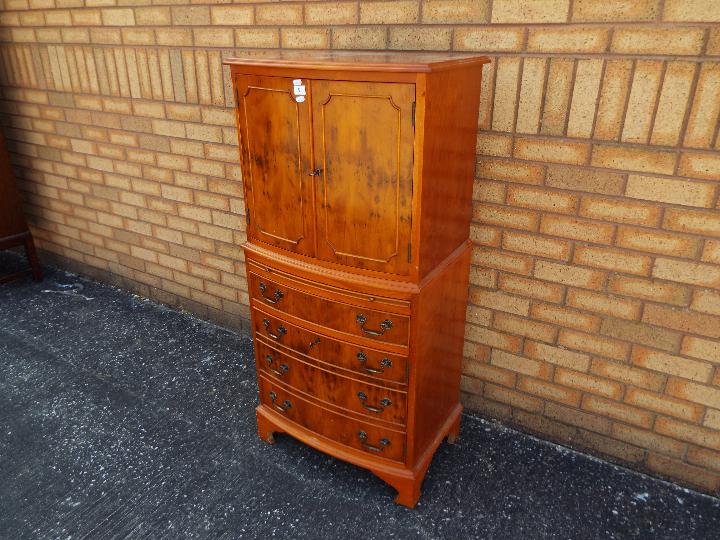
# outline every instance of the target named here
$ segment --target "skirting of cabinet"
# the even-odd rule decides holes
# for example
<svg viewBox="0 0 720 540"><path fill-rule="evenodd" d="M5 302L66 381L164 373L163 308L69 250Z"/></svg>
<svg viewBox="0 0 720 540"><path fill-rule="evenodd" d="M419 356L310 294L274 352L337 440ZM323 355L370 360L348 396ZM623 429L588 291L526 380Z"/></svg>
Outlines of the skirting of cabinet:
<svg viewBox="0 0 720 540"><path fill-rule="evenodd" d="M321 435L287 419L284 415L273 410L263 403L256 408L258 436L270 444L274 444L274 434L285 433L322 452L370 471L397 490L396 503L412 508L416 505L421 494L421 485L435 452L445 438L452 445L459 435L462 406L458 404L447 417L430 444L420 457L414 467L410 468L394 463L390 460L370 456L365 452L351 448Z"/></svg>

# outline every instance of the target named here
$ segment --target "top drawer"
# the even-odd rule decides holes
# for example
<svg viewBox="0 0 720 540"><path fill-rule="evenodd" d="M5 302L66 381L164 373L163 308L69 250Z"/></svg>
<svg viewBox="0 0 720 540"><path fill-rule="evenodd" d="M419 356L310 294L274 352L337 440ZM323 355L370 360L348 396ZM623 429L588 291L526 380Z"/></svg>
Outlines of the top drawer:
<svg viewBox="0 0 720 540"><path fill-rule="evenodd" d="M409 316L383 310L381 305L376 309L367 307L368 300L358 300L354 297L337 291L312 286L300 281L294 283L285 275L282 280L269 279L249 270L248 278L251 300L272 309L342 333L371 339L375 341L405 346L408 344L409 325Z"/></svg>

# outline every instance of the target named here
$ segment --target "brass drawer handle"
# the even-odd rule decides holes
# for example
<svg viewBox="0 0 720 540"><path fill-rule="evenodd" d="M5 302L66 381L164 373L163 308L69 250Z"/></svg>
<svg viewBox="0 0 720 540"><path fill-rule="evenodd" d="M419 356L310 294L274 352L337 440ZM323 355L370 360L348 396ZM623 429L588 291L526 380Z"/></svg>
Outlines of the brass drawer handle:
<svg viewBox="0 0 720 540"><path fill-rule="evenodd" d="M379 403L380 407L370 406L364 402L368 399L366 394L361 391L357 395L360 400L363 407L367 410L374 413L382 413L386 407L390 406L392 403L390 399L386 397L381 399Z"/></svg>
<svg viewBox="0 0 720 540"><path fill-rule="evenodd" d="M372 336L382 336L387 330L392 328L393 324L391 320L387 319L383 320L380 324L380 330L374 330L368 329L364 327L367 321L365 316L362 314L357 314L356 320L360 326L361 330L365 333Z"/></svg>
<svg viewBox="0 0 720 540"><path fill-rule="evenodd" d="M269 370L275 374L279 377L281 377L290 370L288 364L282 364L279 366L279 370L272 367L274 360L272 355L269 354L265 356L269 367Z"/></svg>
<svg viewBox="0 0 720 540"><path fill-rule="evenodd" d="M362 351L357 353L357 358L362 365L364 370L368 373L373 374L380 374L385 372L384 368L388 368L392 366L391 360L387 358L382 359L380 362L381 367L377 368L368 367L366 364L367 358L366 354Z"/></svg>
<svg viewBox="0 0 720 540"><path fill-rule="evenodd" d="M267 285L262 282L259 284L259 289L261 293L261 297L269 304L276 304L283 298L284 294L277 288L273 296L274 300L264 295L267 289Z"/></svg>
<svg viewBox="0 0 720 540"><path fill-rule="evenodd" d="M390 445L390 441L386 438L382 438L379 442L380 446L374 446L366 443L367 437L367 433L362 430L358 432L358 436L362 443L363 447L367 450L378 453L382 453L386 447Z"/></svg>
<svg viewBox="0 0 720 540"><path fill-rule="evenodd" d="M307 350L308 354L312 349L314 347L320 344L321 343L321 339L322 338L318 337L312 341L308 346Z"/></svg>
<svg viewBox="0 0 720 540"><path fill-rule="evenodd" d="M289 399L284 400L282 405L276 404L277 394L271 390L269 394L274 408L281 412L285 413L289 409L293 406Z"/></svg>
<svg viewBox="0 0 720 540"><path fill-rule="evenodd" d="M263 324L265 328L268 335L274 339L278 341L287 333L287 329L282 326L277 327L277 334L274 334L270 329L270 322L268 319L264 319Z"/></svg>

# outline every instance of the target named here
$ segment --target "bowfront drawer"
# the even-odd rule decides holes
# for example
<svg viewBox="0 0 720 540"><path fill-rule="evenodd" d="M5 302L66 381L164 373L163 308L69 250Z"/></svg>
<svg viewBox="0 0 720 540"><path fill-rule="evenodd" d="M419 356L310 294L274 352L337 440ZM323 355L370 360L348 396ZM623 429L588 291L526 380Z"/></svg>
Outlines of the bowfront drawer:
<svg viewBox="0 0 720 540"><path fill-rule="evenodd" d="M385 382L390 381L403 384L407 384L407 357L336 340L301 328L259 310L253 309L254 334L282 348L287 347L295 354L306 360L315 360L331 366L348 370L353 374L373 378Z"/></svg>
<svg viewBox="0 0 720 540"><path fill-rule="evenodd" d="M391 429L352 419L324 408L260 376L258 380L260 389L260 397L261 403L292 421L320 435L345 445L368 453L375 456L403 462L405 453L405 433Z"/></svg>
<svg viewBox="0 0 720 540"><path fill-rule="evenodd" d="M368 300L373 297L345 294L337 290L310 285L301 281L294 283L285 277L281 283L250 271L248 277L251 299L255 307L261 306L325 327L343 334L367 338L379 342L407 346L409 333L409 316L382 310L382 307L372 308L367 306Z"/></svg>
<svg viewBox="0 0 720 540"><path fill-rule="evenodd" d="M258 369L266 374L268 378L274 378L298 390L337 407L367 416L369 420L378 420L402 425L406 423L407 400L406 393L346 377L306 363L256 340L255 344Z"/></svg>

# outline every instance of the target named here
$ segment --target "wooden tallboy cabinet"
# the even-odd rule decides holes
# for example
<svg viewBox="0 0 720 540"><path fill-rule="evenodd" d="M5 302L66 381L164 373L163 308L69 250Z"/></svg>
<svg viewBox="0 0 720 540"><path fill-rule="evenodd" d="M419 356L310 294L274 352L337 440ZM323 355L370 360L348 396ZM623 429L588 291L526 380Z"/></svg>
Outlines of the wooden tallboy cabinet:
<svg viewBox="0 0 720 540"><path fill-rule="evenodd" d="M36 281L40 281L43 275L41 266L37 255L32 236L25 219L22 208L20 192L17 186L4 136L0 130L0 250L23 246L31 269L27 271L21 271L8 274L0 275L0 284L15 280L26 275L32 275Z"/></svg>
<svg viewBox="0 0 720 540"><path fill-rule="evenodd" d="M481 71L488 58L420 53L342 53L274 52L227 59L234 85L246 207L248 243L244 243L260 396L257 417L260 437L273 443L273 433L284 432L328 454L366 468L397 489L399 504L414 507L420 495L420 485L435 451L445 436L452 443L459 432L460 413L459 392L471 248L469 239Z"/></svg>

